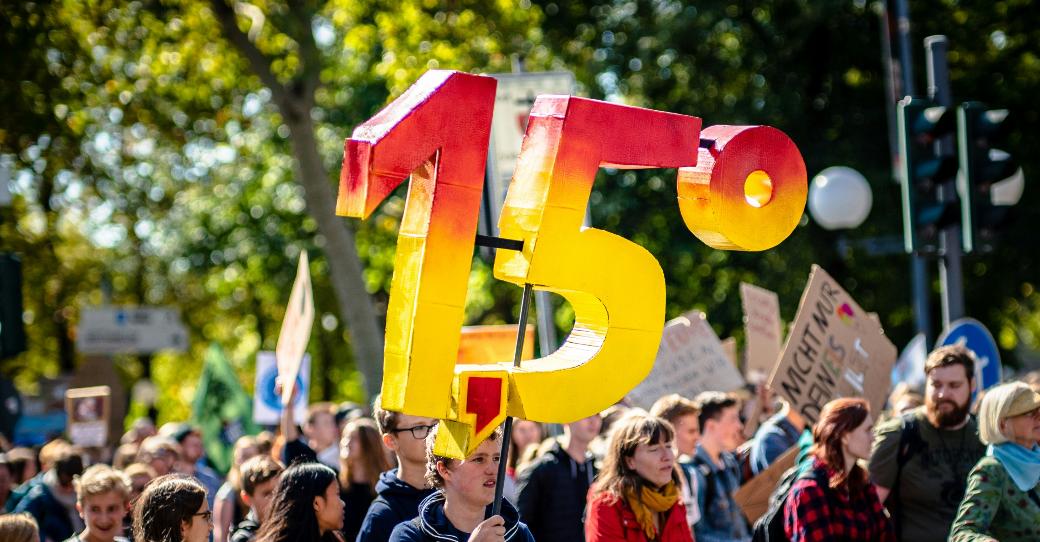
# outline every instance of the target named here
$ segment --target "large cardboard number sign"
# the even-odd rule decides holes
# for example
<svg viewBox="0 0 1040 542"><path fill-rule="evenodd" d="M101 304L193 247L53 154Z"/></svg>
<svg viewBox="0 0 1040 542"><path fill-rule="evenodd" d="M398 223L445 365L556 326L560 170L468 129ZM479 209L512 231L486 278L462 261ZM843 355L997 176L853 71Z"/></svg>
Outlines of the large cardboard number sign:
<svg viewBox="0 0 1040 542"><path fill-rule="evenodd" d="M707 244L723 249L762 250L776 245L790 234L800 217L806 197L806 170L795 145L773 128L715 126L702 131L700 118L565 96L542 96L536 100L499 224L502 237L524 241L521 252L499 250L494 266L496 278L565 296L575 310L574 328L560 350L515 368L508 363L455 364L475 235L495 90L494 78L432 70L380 113L356 129L346 144L337 213L366 218L410 173L411 177L398 245L388 313L382 404L388 409L445 420L436 445L439 453L459 457L473 449L507 416L561 424L593 414L620 399L650 372L664 323L664 278L659 264L645 249L616 235L581 225L598 168L679 168L679 203L688 227Z"/></svg>

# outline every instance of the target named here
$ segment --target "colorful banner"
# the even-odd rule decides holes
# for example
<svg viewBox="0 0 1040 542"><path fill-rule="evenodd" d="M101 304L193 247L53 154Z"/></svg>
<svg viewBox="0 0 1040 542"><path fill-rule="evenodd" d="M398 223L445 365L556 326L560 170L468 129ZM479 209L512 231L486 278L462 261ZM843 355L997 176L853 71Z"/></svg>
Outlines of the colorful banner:
<svg viewBox="0 0 1040 542"><path fill-rule="evenodd" d="M233 444L239 437L257 432L251 415L252 399L242 388L237 374L219 345L212 343L206 351L202 372L196 392L192 410L193 423L200 428L207 457L220 472L226 473L231 466Z"/></svg>
<svg viewBox="0 0 1040 542"><path fill-rule="evenodd" d="M814 425L824 405L836 397L859 396L869 400L875 417L882 412L890 386L890 373L897 354L896 347L887 339L876 317L872 318L819 266L813 265L809 280L802 297L797 314L781 358L770 379L770 388L785 397L810 425Z"/></svg>

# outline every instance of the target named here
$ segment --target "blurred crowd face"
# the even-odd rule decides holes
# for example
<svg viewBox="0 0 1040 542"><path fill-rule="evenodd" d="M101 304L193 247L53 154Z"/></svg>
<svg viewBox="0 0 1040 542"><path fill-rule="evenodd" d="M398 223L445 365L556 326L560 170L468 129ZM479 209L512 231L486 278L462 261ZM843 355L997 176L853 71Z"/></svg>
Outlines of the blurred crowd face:
<svg viewBox="0 0 1040 542"><path fill-rule="evenodd" d="M199 434L192 432L185 437L181 443L184 461L191 464L195 464L203 455L203 445L202 440Z"/></svg>
<svg viewBox="0 0 1040 542"><path fill-rule="evenodd" d="M1001 423L1001 429L1004 434L1009 440L1029 448L1040 440L1040 409L1020 415L1006 418Z"/></svg>
<svg viewBox="0 0 1040 542"><path fill-rule="evenodd" d="M587 444L593 440L598 435L602 425L602 420L598 413L567 425L570 432L571 438Z"/></svg>
<svg viewBox="0 0 1040 542"><path fill-rule="evenodd" d="M652 486L659 488L664 486L671 481L676 458L673 449L673 442L664 440L654 443L641 443L637 445L632 456L625 458L626 466L635 472Z"/></svg>
<svg viewBox="0 0 1040 542"><path fill-rule="evenodd" d="M273 478L255 486L254 491L252 496L244 496L248 500L248 504L255 510L258 517L259 523L263 524L267 519L268 514L278 480L278 476Z"/></svg>
<svg viewBox="0 0 1040 542"><path fill-rule="evenodd" d="M706 421L704 429L705 433L711 433L724 451L733 451L737 449L744 440L743 433L743 425L740 419L738 406L735 405L730 407L722 409L717 417Z"/></svg>
<svg viewBox="0 0 1040 542"><path fill-rule="evenodd" d="M965 369L962 365L952 365L943 367L936 367L928 375L926 381L925 400L926 412L931 423L940 428L948 428L957 426L964 422L969 413L971 397L972 386Z"/></svg>
<svg viewBox="0 0 1040 542"><path fill-rule="evenodd" d="M91 542L110 542L121 533L124 519L127 513L127 504L118 492L113 491L89 497L82 502L77 502L76 507L88 530Z"/></svg>
<svg viewBox="0 0 1040 542"><path fill-rule="evenodd" d="M688 414L677 419L674 425L676 435L675 442L676 449L680 455L692 456L695 452L696 446L700 439L700 429L697 414Z"/></svg>
<svg viewBox="0 0 1040 542"><path fill-rule="evenodd" d="M844 451L856 459L868 459L871 453L873 438L873 427L874 421L872 415L868 414L861 424L843 437L842 441L845 449Z"/></svg>
<svg viewBox="0 0 1040 542"><path fill-rule="evenodd" d="M538 423L526 420L515 420L513 426L512 439L516 446L516 450L522 451L532 444L537 443L541 440L541 428Z"/></svg>
<svg viewBox="0 0 1040 542"><path fill-rule="evenodd" d="M314 417L313 423L307 424L305 432L308 439L314 442L317 446L316 451L320 451L336 444L339 440L339 428L332 413L324 412Z"/></svg>
<svg viewBox="0 0 1040 542"><path fill-rule="evenodd" d="M425 465L426 461L426 446L425 441L427 429L416 429L421 438L416 438L411 431L412 428L428 427L438 424L436 419L403 414L397 414L397 426L393 432L383 437L384 444L396 453L402 462L407 462L414 465L420 464Z"/></svg>

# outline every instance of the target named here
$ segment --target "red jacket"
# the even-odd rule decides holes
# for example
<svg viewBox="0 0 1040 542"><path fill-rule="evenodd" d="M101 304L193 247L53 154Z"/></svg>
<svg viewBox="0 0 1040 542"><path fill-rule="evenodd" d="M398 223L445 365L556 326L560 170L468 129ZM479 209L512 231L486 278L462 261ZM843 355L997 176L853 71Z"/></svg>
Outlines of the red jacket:
<svg viewBox="0 0 1040 542"><path fill-rule="evenodd" d="M585 525L585 542L649 542L634 513L625 501L607 492L601 492L589 500ZM667 517L657 539L660 542L693 542L693 536L687 523L685 507L680 500L667 512Z"/></svg>

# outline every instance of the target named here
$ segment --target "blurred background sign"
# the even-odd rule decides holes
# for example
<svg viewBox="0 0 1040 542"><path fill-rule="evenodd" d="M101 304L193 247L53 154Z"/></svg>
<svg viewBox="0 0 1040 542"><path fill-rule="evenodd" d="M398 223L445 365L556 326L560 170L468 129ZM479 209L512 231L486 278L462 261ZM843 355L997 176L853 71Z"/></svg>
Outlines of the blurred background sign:
<svg viewBox="0 0 1040 542"><path fill-rule="evenodd" d="M83 307L76 335L77 348L80 353L105 355L120 354L139 354L152 353L164 350L185 351L188 345L187 331L180 319L179 310L171 307L143 306L96 306L98 307Z"/></svg>

